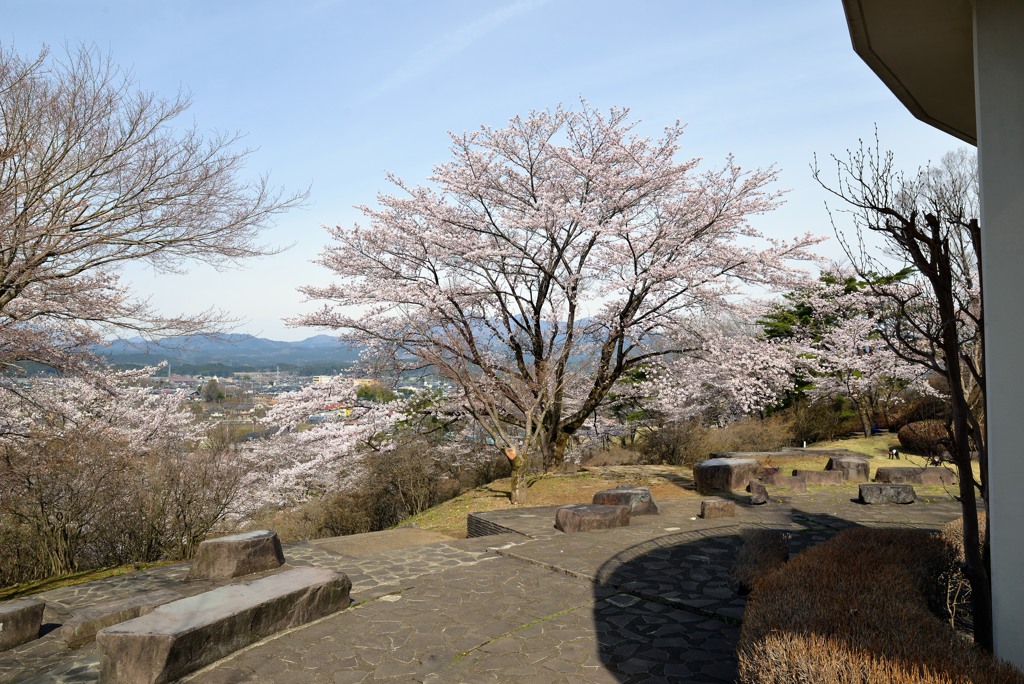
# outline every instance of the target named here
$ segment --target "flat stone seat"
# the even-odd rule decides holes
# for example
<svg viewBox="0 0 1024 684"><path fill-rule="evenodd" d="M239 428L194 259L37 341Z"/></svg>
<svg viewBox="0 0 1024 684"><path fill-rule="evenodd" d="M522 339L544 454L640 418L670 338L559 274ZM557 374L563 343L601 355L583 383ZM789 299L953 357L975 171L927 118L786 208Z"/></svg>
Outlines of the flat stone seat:
<svg viewBox="0 0 1024 684"><path fill-rule="evenodd" d="M842 473L845 481L853 483L868 482L870 479L870 467L868 461L864 458L853 456L831 456L824 469L828 471L838 471Z"/></svg>
<svg viewBox="0 0 1024 684"><path fill-rule="evenodd" d="M100 658L100 681L110 684L154 684L173 681L277 632L310 622L349 606L351 583L346 575L331 570L309 566L294 569L246 583L232 584L159 606L148 614L101 630L95 635Z"/></svg>
<svg viewBox="0 0 1024 684"><path fill-rule="evenodd" d="M18 599L0 603L0 652L38 638L46 602L38 599Z"/></svg>
<svg viewBox="0 0 1024 684"><path fill-rule="evenodd" d="M941 486L956 484L956 476L954 472L943 467L927 467L923 468L910 466L912 467L880 467L876 470L875 481L877 483L931 485Z"/></svg>
<svg viewBox="0 0 1024 684"><path fill-rule="evenodd" d="M556 511L555 522L555 528L566 533L571 533L629 526L630 510L628 506L621 505L574 504L559 507Z"/></svg>
<svg viewBox="0 0 1024 684"><path fill-rule="evenodd" d="M280 567L285 561L280 541L276 533L270 530L260 530L251 532L227 536L203 541L199 546L188 575L186 579L228 579Z"/></svg>
<svg viewBox="0 0 1024 684"><path fill-rule="evenodd" d="M705 499L701 501L701 510L700 517L706 519L726 517L735 517L735 502L715 497L717 498Z"/></svg>
<svg viewBox="0 0 1024 684"><path fill-rule="evenodd" d="M152 612L156 607L183 598L180 593L167 589L141 592L125 598L108 601L75 611L72 615L61 627L59 634L67 649L75 649L92 641L99 630Z"/></svg>
<svg viewBox="0 0 1024 684"><path fill-rule="evenodd" d="M877 484L860 484L859 489L859 502L866 504L909 504L916 502L916 495L912 485L906 484Z"/></svg>
<svg viewBox="0 0 1024 684"><path fill-rule="evenodd" d="M596 492L593 497L592 503L596 505L623 505L628 507L631 516L646 515L657 515L660 511L653 499L649 488L641 487L620 487Z"/></svg>
<svg viewBox="0 0 1024 684"><path fill-rule="evenodd" d="M709 494L715 492L731 491L744 489L750 480L759 476L762 467L759 460L752 458L739 458L723 457L704 460L695 465L692 472L697 491L702 494Z"/></svg>
<svg viewBox="0 0 1024 684"><path fill-rule="evenodd" d="M822 470L818 471L812 470L802 470L798 469L793 471L793 476L803 479L806 484L827 485L842 485L845 481L843 472L836 470Z"/></svg>

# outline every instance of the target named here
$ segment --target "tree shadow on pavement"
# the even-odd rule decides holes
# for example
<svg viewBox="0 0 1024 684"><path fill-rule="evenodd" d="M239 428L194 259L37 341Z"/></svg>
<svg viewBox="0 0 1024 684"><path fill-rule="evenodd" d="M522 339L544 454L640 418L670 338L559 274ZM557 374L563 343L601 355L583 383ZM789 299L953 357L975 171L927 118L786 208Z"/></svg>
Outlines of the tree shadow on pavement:
<svg viewBox="0 0 1024 684"><path fill-rule="evenodd" d="M736 682L737 648L740 626L746 601L730 571L743 546L742 530L749 527L731 527L675 533L650 540L626 549L607 560L596 573L594 616L600 658L609 673L622 682L664 681L669 682ZM832 537L837 531L861 525L837 516L792 509L790 519L801 527L778 528L789 534L790 555Z"/></svg>

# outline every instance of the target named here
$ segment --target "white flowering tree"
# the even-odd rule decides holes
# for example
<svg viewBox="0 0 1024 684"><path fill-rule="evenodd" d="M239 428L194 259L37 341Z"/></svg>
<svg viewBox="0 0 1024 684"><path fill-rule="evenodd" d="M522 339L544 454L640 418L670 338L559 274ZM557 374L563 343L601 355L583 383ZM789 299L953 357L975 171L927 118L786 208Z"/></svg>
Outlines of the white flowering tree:
<svg viewBox="0 0 1024 684"><path fill-rule="evenodd" d="M341 489L358 480L364 471L363 460L370 453L386 452L392 445L390 438L393 428L406 417L406 404L399 400L381 403L357 401L356 388L351 379L341 376L332 376L293 392L283 393L276 400L265 419L275 433L252 444L245 457L251 463L250 506L277 506L305 501L312 495L333 489Z"/></svg>
<svg viewBox="0 0 1024 684"><path fill-rule="evenodd" d="M429 367L457 386L462 408L512 462L514 502L525 501L529 458L540 453L545 469L558 466L571 435L590 417L622 375L654 359L680 351L655 344L681 318L698 311L712 314L745 284L792 285L791 261L808 258L809 235L790 242L766 240L747 221L777 205L773 170L743 171L730 157L720 168L700 172L697 160L677 160L682 126L672 125L659 140L637 136L625 110L614 109L604 115L583 103L577 112L560 108L513 118L507 126L452 136L452 160L436 167L429 186L415 186L391 176L398 193L379 195L377 207L362 207L369 224L329 229L334 241L318 260L339 278L332 286L303 288L309 298L326 301L323 308L294 322L342 331L342 336L394 361L400 368Z"/></svg>
<svg viewBox="0 0 1024 684"><path fill-rule="evenodd" d="M669 420L683 420L714 411L719 421L729 421L746 415L757 414L781 403L795 385L798 351L789 341L766 339L748 326L705 325L698 331L691 332L683 346L689 349L685 355L662 361L651 373L651 380L645 384L653 399L652 407Z"/></svg>
<svg viewBox="0 0 1024 684"><path fill-rule="evenodd" d="M840 396L847 398L857 412L865 436L870 436L875 416L888 415L891 407L900 401L908 389L926 393L931 391L925 380L926 369L906 361L881 334L890 313L883 300L875 296L870 285L837 267L819 281L802 287L787 296L788 304L775 306L762 320L769 340L786 345L792 352L794 373L810 383L806 393L812 398Z"/></svg>

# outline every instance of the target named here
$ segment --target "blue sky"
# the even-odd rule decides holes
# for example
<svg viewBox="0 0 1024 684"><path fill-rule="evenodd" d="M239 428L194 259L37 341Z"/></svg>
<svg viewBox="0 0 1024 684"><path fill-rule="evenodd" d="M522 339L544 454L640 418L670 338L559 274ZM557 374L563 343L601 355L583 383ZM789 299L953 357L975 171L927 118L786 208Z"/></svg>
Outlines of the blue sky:
<svg viewBox="0 0 1024 684"><path fill-rule="evenodd" d="M784 207L753 222L771 236L786 237L807 231L831 235L824 193L809 176L812 159L842 152L878 131L883 145L894 150L899 165L909 171L962 144L912 118L852 51L840 0L635 0L629 3L604 0L381 0L356 2L343 0L5 0L0 42L28 56L45 44L58 51L66 44L93 43L134 74L141 88L172 96L181 88L191 93L194 103L181 124L246 133L245 144L256 149L246 170L253 175L268 171L274 183L290 189L311 188L310 206L282 217L266 237L269 243L295 245L284 253L254 261L241 271L219 272L199 267L182 276L155 275L137 267L125 272L135 288L168 314L217 306L245 320L238 330L275 339L299 339L323 331L286 327L280 319L312 309L295 290L299 284L328 282L330 274L310 262L328 241L323 224L349 225L360 217L353 205L372 203L389 170L413 183L424 182L433 165L448 159L448 131L463 132L485 124L499 127L515 114L586 99L595 107L627 106L645 133L655 135L677 119L688 124L681 154L718 165L728 152L745 168L776 164L781 170L780 188L789 189ZM833 244L822 251L839 256Z"/></svg>

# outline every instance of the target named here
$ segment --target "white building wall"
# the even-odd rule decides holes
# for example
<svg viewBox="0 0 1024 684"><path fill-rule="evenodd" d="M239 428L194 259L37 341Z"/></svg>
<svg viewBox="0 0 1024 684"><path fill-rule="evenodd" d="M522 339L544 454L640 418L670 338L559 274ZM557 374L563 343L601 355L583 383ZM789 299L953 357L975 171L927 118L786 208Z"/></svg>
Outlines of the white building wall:
<svg viewBox="0 0 1024 684"><path fill-rule="evenodd" d="M1024 668L1024 3L1020 0L975 0L975 73L979 160L982 192L982 254L986 345L987 417L989 444L989 497L995 654Z"/></svg>

